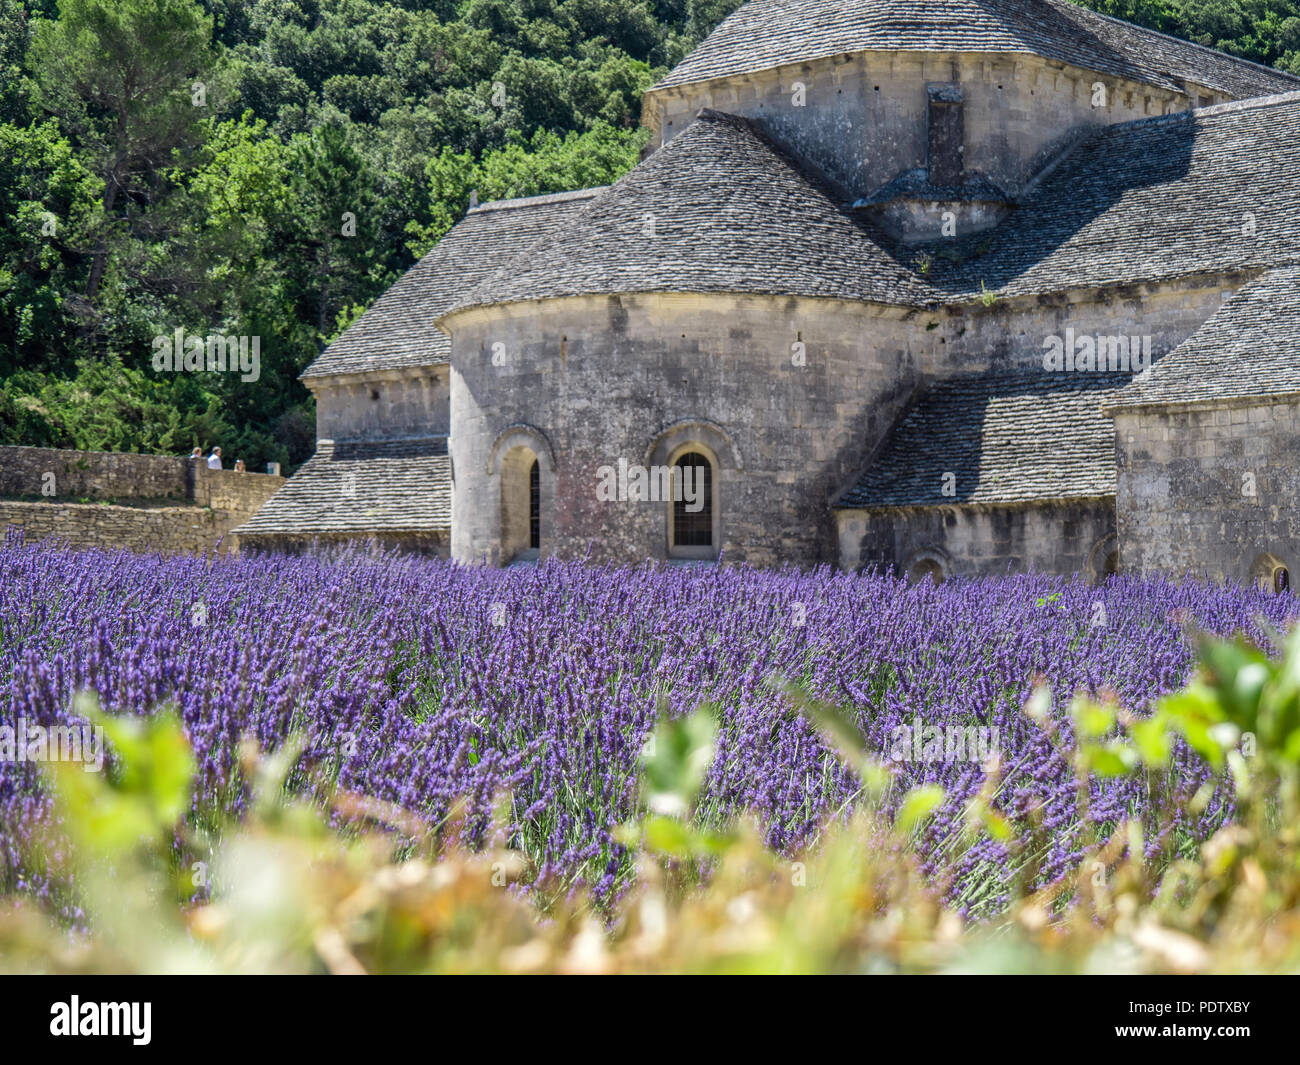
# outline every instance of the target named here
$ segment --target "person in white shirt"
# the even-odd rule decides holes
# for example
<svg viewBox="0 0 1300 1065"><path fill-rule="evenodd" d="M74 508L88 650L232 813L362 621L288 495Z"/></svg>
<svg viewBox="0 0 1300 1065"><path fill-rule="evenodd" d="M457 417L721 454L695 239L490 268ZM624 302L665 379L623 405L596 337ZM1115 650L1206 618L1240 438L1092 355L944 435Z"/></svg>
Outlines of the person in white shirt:
<svg viewBox="0 0 1300 1065"><path fill-rule="evenodd" d="M207 467L210 469L222 469L221 450L219 447L214 447L207 459Z"/></svg>

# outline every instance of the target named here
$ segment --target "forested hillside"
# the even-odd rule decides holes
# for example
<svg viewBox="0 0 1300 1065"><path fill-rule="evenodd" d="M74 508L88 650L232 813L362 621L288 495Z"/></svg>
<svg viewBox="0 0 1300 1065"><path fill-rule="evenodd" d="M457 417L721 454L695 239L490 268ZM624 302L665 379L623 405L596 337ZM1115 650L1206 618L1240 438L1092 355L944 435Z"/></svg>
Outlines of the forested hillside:
<svg viewBox="0 0 1300 1065"><path fill-rule="evenodd" d="M463 214L473 189L482 200L608 183L634 164L645 139L638 125L641 94L741 0L254 0L43 0L0 0L0 443L171 452L216 444L254 469L269 460L295 465L312 453L314 413L297 375L335 335ZM1300 0L1096 0L1096 9L1300 74ZM260 337L259 377L155 370L156 338L175 333Z"/></svg>

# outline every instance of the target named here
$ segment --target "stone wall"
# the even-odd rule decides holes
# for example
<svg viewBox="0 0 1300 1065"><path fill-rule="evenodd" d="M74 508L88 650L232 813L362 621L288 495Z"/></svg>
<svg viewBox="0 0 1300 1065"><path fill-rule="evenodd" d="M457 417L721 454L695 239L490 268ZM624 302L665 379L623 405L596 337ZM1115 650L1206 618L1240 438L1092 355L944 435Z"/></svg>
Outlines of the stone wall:
<svg viewBox="0 0 1300 1065"><path fill-rule="evenodd" d="M875 566L913 575L928 562L936 563L945 576L992 574L1029 571L1066 575L1079 573L1095 580L1103 574L1115 545L1115 512L1113 499L1104 498L1015 506L956 506L836 511L840 548L840 566L848 571Z"/></svg>
<svg viewBox="0 0 1300 1065"><path fill-rule="evenodd" d="M670 501L601 501L597 495L601 467L665 465L687 445L697 445L716 461L717 538L728 560L767 564L788 561L809 565L836 558L829 503L896 419L917 384L911 340L921 330L903 309L779 297L641 295L575 298L463 312L452 326L451 441L454 476L452 543L456 559L510 562L503 554L502 472L521 466L510 455L524 448L540 461L541 552L632 562L666 557L668 547Z"/></svg>
<svg viewBox="0 0 1300 1065"><path fill-rule="evenodd" d="M225 534L245 519L246 515L231 516L227 513L190 505L139 507L109 504L0 501L0 528L20 527L28 544L52 538L73 548L97 547L168 554L201 553L219 546L224 553L237 549L237 538Z"/></svg>
<svg viewBox="0 0 1300 1065"><path fill-rule="evenodd" d="M285 483L285 477L229 470L211 470L196 462L191 468L192 481L190 488L191 501L197 505L238 516L235 526L253 514Z"/></svg>
<svg viewBox="0 0 1300 1065"><path fill-rule="evenodd" d="M382 371L370 374L338 375L326 378L307 378L305 382L315 395L317 407L317 439L347 440L438 435L449 433L449 368L445 365L406 370Z"/></svg>
<svg viewBox="0 0 1300 1065"><path fill-rule="evenodd" d="M97 500L188 499L188 461L187 457L67 450L31 447L0 446L0 495L39 497L62 501Z"/></svg>
<svg viewBox="0 0 1300 1065"><path fill-rule="evenodd" d="M1239 288L1242 278L1212 278L1200 283L1122 285L1111 289L996 300L988 308L977 302L919 316L914 346L920 367L927 376L938 378L987 370L1043 368L1047 337L1065 338L1068 329L1076 336L1123 336L1151 337L1151 356L1158 359L1191 336Z"/></svg>
<svg viewBox="0 0 1300 1065"><path fill-rule="evenodd" d="M1212 579L1251 580L1259 575L1263 557L1274 558L1295 575L1300 561L1300 448L1300 402L1291 397L1270 402L1260 400L1115 412L1118 473L1117 500L1118 530L1122 569L1132 572L1207 575Z"/></svg>
<svg viewBox="0 0 1300 1065"><path fill-rule="evenodd" d="M198 553L218 547L224 552L238 549L238 539L229 533L253 515L286 480L281 476L208 469L200 462L183 457L0 446L0 495L23 499L0 499L0 529L20 526L28 543L53 538L73 547L102 547L166 553Z"/></svg>
<svg viewBox="0 0 1300 1065"><path fill-rule="evenodd" d="M450 539L444 532L433 531L420 534L413 533L359 534L354 536L268 537L239 537L240 551L257 551L262 550L291 555L305 554L327 557L334 551L356 551L376 553L394 551L408 555L445 558L450 558Z"/></svg>
<svg viewBox="0 0 1300 1065"><path fill-rule="evenodd" d="M754 119L774 138L809 159L858 196L868 195L906 169L927 166L927 86L936 83L960 84L964 100L964 164L967 171L981 172L1012 195L1059 149L1090 128L1185 110L1194 102L1188 96L1027 55L865 52L826 58L755 73L650 91L644 98L643 121L655 133L655 146L670 140L691 124L701 108L708 107ZM1227 96L1189 87L1201 106L1226 101ZM1095 83L1106 86L1105 106L1093 107Z"/></svg>

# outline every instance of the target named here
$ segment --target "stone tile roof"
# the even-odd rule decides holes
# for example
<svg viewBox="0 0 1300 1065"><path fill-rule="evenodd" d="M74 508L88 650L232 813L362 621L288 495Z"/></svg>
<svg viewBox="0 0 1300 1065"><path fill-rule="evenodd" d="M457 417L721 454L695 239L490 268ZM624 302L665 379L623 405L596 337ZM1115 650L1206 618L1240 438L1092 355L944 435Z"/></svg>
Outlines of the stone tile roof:
<svg viewBox="0 0 1300 1065"><path fill-rule="evenodd" d="M1273 270L1245 285L1222 305L1194 335L1132 381L1111 403L1113 408L1224 400L1261 396L1300 393L1300 265Z"/></svg>
<svg viewBox="0 0 1300 1065"><path fill-rule="evenodd" d="M1116 488L1114 425L1102 408L1130 378L1126 375L1026 370L966 376L935 383L898 423L862 478L835 503L836 508L904 507L968 504L1001 504L1114 495ZM955 474L955 495L943 495L944 474Z"/></svg>
<svg viewBox="0 0 1300 1065"><path fill-rule="evenodd" d="M950 247L958 262L946 261L937 247L929 282L949 290L949 301L958 302L985 284L1002 296L1035 295L1073 289L1169 280L1193 275L1255 270L1300 261L1300 92L1106 127L1079 145L1028 194L999 228ZM1253 235L1242 232L1253 221Z"/></svg>
<svg viewBox="0 0 1300 1065"><path fill-rule="evenodd" d="M866 226L841 205L845 199L744 119L706 109L688 129L654 153L554 231L548 240L494 273L450 309L587 294L639 292L717 292L760 293L918 304L938 297L921 278L872 239Z"/></svg>
<svg viewBox="0 0 1300 1065"><path fill-rule="evenodd" d="M316 452L249 521L234 531L244 537L281 536L306 537L392 532L426 532L451 529L451 474L446 435L432 437L370 442L318 441Z"/></svg>
<svg viewBox="0 0 1300 1065"><path fill-rule="evenodd" d="M754 72L813 59L872 50L954 52L1028 53L1087 69L1182 92L1187 81L1239 98L1287 91L1300 86L1300 80L1278 71L1092 12L1065 0L751 0L733 13L655 87L660 88Z"/></svg>
<svg viewBox="0 0 1300 1065"><path fill-rule="evenodd" d="M644 291L745 292L854 299L916 307L967 303L987 290L1001 297L1033 296L1077 289L1167 281L1192 275L1261 270L1300 259L1300 92L1105 127L1075 146L1015 207L1001 226L976 236L937 245L898 245L846 204L846 198L744 119L705 109L700 119L599 196L588 200L538 244L506 264L449 308L575 295ZM1248 217L1254 217L1255 235L1242 235Z"/></svg>
<svg viewBox="0 0 1300 1065"><path fill-rule="evenodd" d="M434 320L475 284L507 260L542 239L602 189L598 188L488 203L472 208L424 257L401 277L306 369L303 378L447 363L450 349L449 338L434 326Z"/></svg>

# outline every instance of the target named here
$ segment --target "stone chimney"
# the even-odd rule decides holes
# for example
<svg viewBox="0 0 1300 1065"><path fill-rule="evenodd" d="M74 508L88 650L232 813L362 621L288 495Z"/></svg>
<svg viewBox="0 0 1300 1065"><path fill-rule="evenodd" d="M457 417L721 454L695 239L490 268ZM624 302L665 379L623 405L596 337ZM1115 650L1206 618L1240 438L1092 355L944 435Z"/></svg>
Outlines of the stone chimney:
<svg viewBox="0 0 1300 1065"><path fill-rule="evenodd" d="M929 183L937 187L958 187L963 183L964 169L964 115L962 91L960 85L952 83L928 84L928 156L927 160Z"/></svg>

